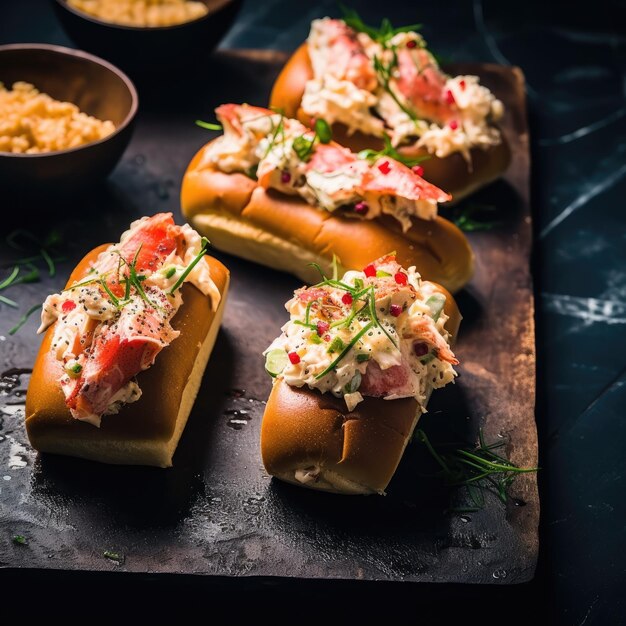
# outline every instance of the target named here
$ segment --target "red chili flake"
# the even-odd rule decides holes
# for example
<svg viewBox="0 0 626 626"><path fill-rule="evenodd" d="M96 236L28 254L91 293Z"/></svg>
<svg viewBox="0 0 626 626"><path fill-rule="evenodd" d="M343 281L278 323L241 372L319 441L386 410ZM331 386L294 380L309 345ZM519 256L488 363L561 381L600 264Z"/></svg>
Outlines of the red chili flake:
<svg viewBox="0 0 626 626"><path fill-rule="evenodd" d="M396 272L394 276L395 282L400 285L405 285L407 284L408 278L406 274L402 272Z"/></svg>
<svg viewBox="0 0 626 626"><path fill-rule="evenodd" d="M62 312L67 314L68 313L76 308L76 304L74 301L70 300L65 300L67 301L64 301L61 308L62 308Z"/></svg>
<svg viewBox="0 0 626 626"><path fill-rule="evenodd" d="M419 176L423 176L424 170L424 169L421 165L417 165L412 167L412 171Z"/></svg>
<svg viewBox="0 0 626 626"><path fill-rule="evenodd" d="M417 42L414 40L409 40L406 45L407 45L407 48L412 49L416 47L417 46Z"/></svg>
<svg viewBox="0 0 626 626"><path fill-rule="evenodd" d="M331 325L327 322L322 321L318 321L317 324L317 333L320 337L326 333L327 333Z"/></svg>
<svg viewBox="0 0 626 626"><path fill-rule="evenodd" d="M375 277L376 275L376 269L373 264L370 264L363 269L363 271L366 277Z"/></svg>
<svg viewBox="0 0 626 626"><path fill-rule="evenodd" d="M429 349L426 343L422 342L415 342L413 345L413 349L414 353L417 357L421 357L425 355L429 352Z"/></svg>
<svg viewBox="0 0 626 626"><path fill-rule="evenodd" d="M296 352L292 352L287 354L291 363L295 365L299 363L300 363L300 357Z"/></svg>
<svg viewBox="0 0 626 626"><path fill-rule="evenodd" d="M449 126L452 130L456 130L458 127L458 122L455 120L453 120L449 122Z"/></svg>
<svg viewBox="0 0 626 626"><path fill-rule="evenodd" d="M291 174L288 172L285 171L281 173L281 182L284 184L289 183L291 179Z"/></svg>
<svg viewBox="0 0 626 626"><path fill-rule="evenodd" d="M356 204L354 208L355 212L361 215L365 215L369 212L369 207L366 202L361 201Z"/></svg>
<svg viewBox="0 0 626 626"><path fill-rule="evenodd" d="M400 315L403 311L403 309L401 305L393 304L390 307L390 314L395 317L399 317Z"/></svg>
<svg viewBox="0 0 626 626"><path fill-rule="evenodd" d="M353 298L351 294L349 293L345 293L342 297L342 302L346 305L351 305L353 301Z"/></svg>
<svg viewBox="0 0 626 626"><path fill-rule="evenodd" d="M465 90L466 84L465 80L461 80L460 82L459 80L459 86L461 90Z"/></svg>
<svg viewBox="0 0 626 626"><path fill-rule="evenodd" d="M380 170L382 174L386 175L390 172L391 168L389 162L390 161L384 161L384 162L379 165L378 166L379 171Z"/></svg>
<svg viewBox="0 0 626 626"><path fill-rule="evenodd" d="M328 334L327 334L323 337L324 341L329 342L331 340L331 336Z"/></svg>
<svg viewBox="0 0 626 626"><path fill-rule="evenodd" d="M447 89L445 93L445 100L448 104L452 105L456 104L456 102L453 94L451 90Z"/></svg>

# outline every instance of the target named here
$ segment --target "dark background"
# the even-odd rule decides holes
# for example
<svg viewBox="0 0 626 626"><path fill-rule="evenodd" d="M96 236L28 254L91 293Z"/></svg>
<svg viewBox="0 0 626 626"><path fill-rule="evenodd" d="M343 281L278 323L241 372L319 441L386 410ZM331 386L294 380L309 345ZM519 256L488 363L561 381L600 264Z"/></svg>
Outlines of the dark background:
<svg viewBox="0 0 626 626"><path fill-rule="evenodd" d="M486 61L520 66L526 74L533 160L534 274L535 279L538 366L537 421L540 439L541 547L537 578L529 585L508 588L333 582L264 584L248 581L234 588L229 582L189 578L64 574L0 573L4 616L13 606L22 617L37 609L61 611L70 618L81 603L113 619L154 615L164 618L198 610L207 621L219 613L269 617L281 621L375 617L398 617L412 622L441 623L454 618L515 623L532 617L567 624L624 624L625 603L622 590L626 577L626 523L624 491L626 424L626 158L626 14L624 2L569 3L480 1L412 3L388 0L380 3L351 2L367 21L378 22L385 14L396 24L423 22L423 33L433 50L446 59ZM311 18L339 14L334 2L248 1L222 47L294 49L306 36ZM45 0L0 4L0 43L43 42L70 45ZM212 81L209 63L193 69L196 80Z"/></svg>

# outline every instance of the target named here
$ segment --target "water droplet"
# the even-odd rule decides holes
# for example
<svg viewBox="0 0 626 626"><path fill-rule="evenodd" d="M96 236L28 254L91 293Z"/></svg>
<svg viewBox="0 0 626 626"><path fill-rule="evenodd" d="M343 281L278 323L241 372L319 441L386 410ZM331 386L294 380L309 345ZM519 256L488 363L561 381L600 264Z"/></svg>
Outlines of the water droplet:
<svg viewBox="0 0 626 626"><path fill-rule="evenodd" d="M6 341L6 337L4 335L0 335L0 341Z"/></svg>
<svg viewBox="0 0 626 626"><path fill-rule="evenodd" d="M227 425L235 430L241 430L248 422L252 418L248 416L248 411L244 410L236 409L232 409L225 411L224 415L228 416Z"/></svg>
<svg viewBox="0 0 626 626"><path fill-rule="evenodd" d="M470 522L471 520L471 518L467 516L463 515L459 518L461 522L466 523Z"/></svg>
<svg viewBox="0 0 626 626"><path fill-rule="evenodd" d="M514 506L519 507L521 507L526 506L527 502L519 498L514 498L512 499Z"/></svg>
<svg viewBox="0 0 626 626"><path fill-rule="evenodd" d="M9 481L11 480L11 476L7 475L4 475L2 480Z"/></svg>
<svg viewBox="0 0 626 626"><path fill-rule="evenodd" d="M508 574L506 570L502 569L497 569L492 573L492 577L495 579L502 579L506 578Z"/></svg>

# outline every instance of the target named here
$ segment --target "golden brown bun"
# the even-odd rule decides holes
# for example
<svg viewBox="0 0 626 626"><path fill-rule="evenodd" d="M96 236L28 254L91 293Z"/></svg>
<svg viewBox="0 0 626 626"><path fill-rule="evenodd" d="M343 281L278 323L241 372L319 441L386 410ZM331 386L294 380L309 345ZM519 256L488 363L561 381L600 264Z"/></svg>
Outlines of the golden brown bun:
<svg viewBox="0 0 626 626"><path fill-rule="evenodd" d="M510 164L511 158L510 149L503 134L501 144L485 149L475 148L470 151L471 161L471 171L465 158L458 152L443 158L430 155L426 150L412 146L406 146L399 149L401 153L411 157L430 156L422 163L425 179L451 194L453 204L500 177ZM307 81L314 77L306 43L300 46L288 61L275 82L270 99L270 106L283 111L286 116L296 118L309 127L311 119L301 108L301 102ZM381 138L357 132L350 134L342 123L333 124L333 139L355 152L368 148L378 150L383 149L383 142Z"/></svg>
<svg viewBox="0 0 626 626"><path fill-rule="evenodd" d="M383 494L394 473L421 414L416 400L412 398L394 400L366 397L352 412L348 412L344 401L328 393L323 394L307 387L295 388L278 379L275 383L267 403L261 428L261 451L264 464L268 473L284 481L314 489L344 494ZM449 316L446 326L453 342L457 335L461 317L453 297L437 284L435 288L446 296L445 311Z"/></svg>
<svg viewBox="0 0 626 626"><path fill-rule="evenodd" d="M343 269L361 269L373 260L394 251L400 264L406 267L415 265L424 279L438 282L454 293L469 281L473 273L473 254L465 236L454 224L440 217L433 220L414 219L412 229L403 234L400 225L389 215L373 220L362 220L340 216L315 208L299 198L264 189L243 174L225 174L210 168L198 169L206 145L192 160L183 178L181 200L183 214L197 230L208 237L216 248L297 276L305 282L313 282L319 274L309 263L318 263L324 271L330 272L333 254L337 255Z"/></svg>
<svg viewBox="0 0 626 626"><path fill-rule="evenodd" d="M58 367L50 347L54 331L52 326L45 335L33 371L26 399L26 427L31 446L40 451L79 457L107 463L168 467L172 465L172 458L197 394L220 324L229 284L229 271L218 261L210 256L205 258L210 267L211 276L222 296L217 311L212 311L210 299L188 282L182 288L183 304L172 320L172 328L181 331L179 337L159 353L153 366L137 375L137 381L143 393L138 401L125 405L117 415L104 415L100 428L73 418L65 404L64 396L57 382ZM66 286L86 276L90 263L108 246L103 245L88 253L73 271Z"/></svg>

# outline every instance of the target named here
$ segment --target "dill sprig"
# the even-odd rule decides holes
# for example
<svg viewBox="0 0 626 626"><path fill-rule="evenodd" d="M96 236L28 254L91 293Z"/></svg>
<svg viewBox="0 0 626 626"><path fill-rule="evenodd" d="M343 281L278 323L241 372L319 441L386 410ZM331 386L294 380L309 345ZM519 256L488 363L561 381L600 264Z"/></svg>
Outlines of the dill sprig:
<svg viewBox="0 0 626 626"><path fill-rule="evenodd" d="M484 439L482 429L479 430L479 443L473 447L455 447L448 451L437 451L423 430L417 429L414 436L419 442L423 443L440 468L436 476L440 477L448 486L459 486L466 487L475 508L465 510L478 510L484 506L484 491L493 491L505 505L509 498L508 491L518 474L536 472L540 468L521 468L494 451L504 446L504 441L487 444Z"/></svg>
<svg viewBox="0 0 626 626"><path fill-rule="evenodd" d="M390 83L393 76L393 71L398 65L397 53L395 47L391 47L392 57L390 61L386 63L376 55L373 58L374 68L377 74L379 81L383 87L402 111L413 121L417 122L418 118L415 112L409 108L403 103L392 89Z"/></svg>
<svg viewBox="0 0 626 626"><path fill-rule="evenodd" d="M355 10L347 7L340 3L339 6L343 14L343 20L349 27L358 32L362 32L366 34L372 39L385 46L396 34L420 30L422 26L421 24L415 24L394 28L389 19L384 17L379 28L374 27L366 24Z"/></svg>
<svg viewBox="0 0 626 626"><path fill-rule="evenodd" d="M41 272L36 263L42 264L50 277L54 277L56 273L56 263L65 260L54 251L62 242L62 238L59 232L55 230L51 231L42 240L28 230L22 229L15 229L5 239L6 245L19 253L26 253L26 255L7 264L11 268L5 278L0 281L0 291L22 284L37 282L41 280ZM15 326L8 331L11 335L15 334L26 322L32 313L41 307L37 306L32 307L23 315ZM19 302L0 293L0 303L15 308L19 308Z"/></svg>

